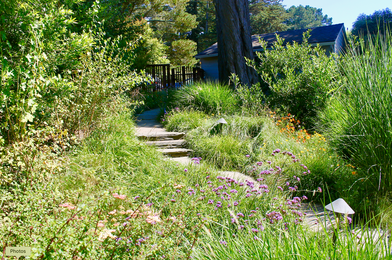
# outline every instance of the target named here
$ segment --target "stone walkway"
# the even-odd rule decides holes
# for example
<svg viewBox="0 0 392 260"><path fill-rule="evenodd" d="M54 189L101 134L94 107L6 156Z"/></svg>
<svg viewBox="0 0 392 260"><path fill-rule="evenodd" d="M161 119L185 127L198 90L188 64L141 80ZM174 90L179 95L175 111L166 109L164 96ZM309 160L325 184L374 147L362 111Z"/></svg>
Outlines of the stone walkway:
<svg viewBox="0 0 392 260"><path fill-rule="evenodd" d="M136 130L136 134L139 139L146 141L146 144L156 146L163 154L167 155L169 159L185 165L193 163L189 155L191 154L192 150L185 148L186 141L183 138L186 133L174 132L169 132L164 129L163 125L158 122L158 118L160 113L160 109L153 109L145 112L137 116L136 121L137 125ZM302 210L304 213L304 221L310 229L314 231L331 230L333 225L336 225L335 218L331 212L327 212L321 205L317 205L303 204ZM381 241L381 243L389 243L389 235L385 232L378 232L377 230L373 230L365 232L355 227L352 231L363 239L371 238L375 241ZM222 171L218 174L241 181L249 180L248 181L256 182L253 178L238 172L226 171Z"/></svg>
<svg viewBox="0 0 392 260"><path fill-rule="evenodd" d="M168 156L172 160L176 161L183 164L187 164L191 163L191 159L187 156L193 151L184 147L186 142L183 138L186 133L174 132L170 132L166 131L161 123L158 122L158 118L160 113L160 109L153 109L145 112L137 116L136 121L137 125L136 130L136 134L139 139L145 140L147 145L153 145L157 147L159 151Z"/></svg>

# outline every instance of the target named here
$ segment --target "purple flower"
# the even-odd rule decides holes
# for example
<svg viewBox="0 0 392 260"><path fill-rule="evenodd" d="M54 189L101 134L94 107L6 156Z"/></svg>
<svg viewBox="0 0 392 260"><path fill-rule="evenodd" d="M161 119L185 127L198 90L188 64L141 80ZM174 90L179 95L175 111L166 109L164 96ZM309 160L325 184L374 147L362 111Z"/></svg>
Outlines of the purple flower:
<svg viewBox="0 0 392 260"><path fill-rule="evenodd" d="M176 202L176 200L175 199L171 199L171 202Z"/></svg>
<svg viewBox="0 0 392 260"><path fill-rule="evenodd" d="M221 239L220 244L221 244L225 246L227 246L227 242L222 240Z"/></svg>
<svg viewBox="0 0 392 260"><path fill-rule="evenodd" d="M322 193L322 191L321 187L319 187L317 188L318 192Z"/></svg>
<svg viewBox="0 0 392 260"><path fill-rule="evenodd" d="M236 201L234 201L233 205L236 206L238 205L238 202Z"/></svg>
<svg viewBox="0 0 392 260"><path fill-rule="evenodd" d="M140 196L136 196L135 195L134 200L138 200L136 199L140 198Z"/></svg>
<svg viewBox="0 0 392 260"><path fill-rule="evenodd" d="M260 231L258 229L254 228L252 228L251 231L255 233L258 233Z"/></svg>
<svg viewBox="0 0 392 260"><path fill-rule="evenodd" d="M277 187L277 188L282 191L283 191L283 188L280 186Z"/></svg>
<svg viewBox="0 0 392 260"><path fill-rule="evenodd" d="M229 192L233 193L237 193L238 191L234 189Z"/></svg>
<svg viewBox="0 0 392 260"><path fill-rule="evenodd" d="M238 215L236 216L240 217L244 217L244 214L240 212L236 214Z"/></svg>
<svg viewBox="0 0 392 260"><path fill-rule="evenodd" d="M248 158L251 156L248 154L245 156Z"/></svg>
<svg viewBox="0 0 392 260"><path fill-rule="evenodd" d="M208 204L213 204L214 202L214 200L209 199Z"/></svg>
<svg viewBox="0 0 392 260"><path fill-rule="evenodd" d="M297 190L293 187L289 187L289 190L293 192Z"/></svg>
<svg viewBox="0 0 392 260"><path fill-rule="evenodd" d="M352 218L351 218L347 216L347 221L349 226L352 222Z"/></svg>
<svg viewBox="0 0 392 260"><path fill-rule="evenodd" d="M184 172L188 172L188 169L186 168L185 167Z"/></svg>
<svg viewBox="0 0 392 260"><path fill-rule="evenodd" d="M256 164L259 166L260 166L264 163L262 162L257 162Z"/></svg>

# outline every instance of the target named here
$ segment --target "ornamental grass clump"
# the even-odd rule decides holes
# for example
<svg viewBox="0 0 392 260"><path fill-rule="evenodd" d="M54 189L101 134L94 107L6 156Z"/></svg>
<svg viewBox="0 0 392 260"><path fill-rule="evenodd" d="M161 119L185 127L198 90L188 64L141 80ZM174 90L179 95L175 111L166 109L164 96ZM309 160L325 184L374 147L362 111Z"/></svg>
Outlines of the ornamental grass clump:
<svg viewBox="0 0 392 260"><path fill-rule="evenodd" d="M392 116L391 106L392 102L392 36L389 29L374 36L369 36L365 39L361 37L358 42L350 42L346 56L339 64L345 78L343 84L331 100L327 109L323 114L323 125L332 144L342 156L348 160L351 164L357 167L356 171L357 181L351 184L350 190L361 190L362 195L358 204L363 204L375 210L378 201L385 196L391 200L392 180L392 135L392 128L391 124Z"/></svg>
<svg viewBox="0 0 392 260"><path fill-rule="evenodd" d="M235 112L238 108L238 103L239 101L233 91L226 85L222 85L216 82L199 82L194 84L185 86L180 89L175 93L174 98L174 105L183 108L191 108L197 110L202 111L208 114L213 114L217 115L222 114L227 114L229 115Z"/></svg>

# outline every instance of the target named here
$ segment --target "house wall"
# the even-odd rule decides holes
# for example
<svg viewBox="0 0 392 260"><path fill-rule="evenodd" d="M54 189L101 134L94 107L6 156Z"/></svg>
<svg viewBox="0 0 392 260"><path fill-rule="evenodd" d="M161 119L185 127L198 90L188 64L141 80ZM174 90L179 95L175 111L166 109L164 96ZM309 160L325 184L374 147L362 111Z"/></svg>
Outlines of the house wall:
<svg viewBox="0 0 392 260"><path fill-rule="evenodd" d="M334 52L339 54L343 51L345 50L345 37L343 29L342 29L339 34L336 40Z"/></svg>
<svg viewBox="0 0 392 260"><path fill-rule="evenodd" d="M205 71L205 75L206 79L211 80L219 80L218 61L218 57L211 57L207 58L202 58L200 59L201 63L201 68Z"/></svg>
<svg viewBox="0 0 392 260"><path fill-rule="evenodd" d="M333 51L334 53L334 50L333 45L325 45L320 47L325 50L325 54L328 56L330 56Z"/></svg>

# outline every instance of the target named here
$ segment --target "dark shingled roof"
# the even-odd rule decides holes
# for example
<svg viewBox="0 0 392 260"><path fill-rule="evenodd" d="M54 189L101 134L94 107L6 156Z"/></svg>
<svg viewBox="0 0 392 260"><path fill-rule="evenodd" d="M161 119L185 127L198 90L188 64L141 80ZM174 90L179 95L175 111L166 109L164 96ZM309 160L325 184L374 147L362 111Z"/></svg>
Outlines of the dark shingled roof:
<svg viewBox="0 0 392 260"><path fill-rule="evenodd" d="M267 42L267 47L271 47L276 40L276 33L280 37L284 39L284 44L295 42L302 43L303 39L303 33L311 29L310 36L308 42L311 44L319 44L329 42L335 42L342 28L344 29L344 24L342 23L340 24L304 29L295 30L282 32L270 33L252 36L252 43L254 52L261 49L259 38ZM206 49L195 56L195 58L200 58L206 56L217 56L218 52L218 44L216 43Z"/></svg>

